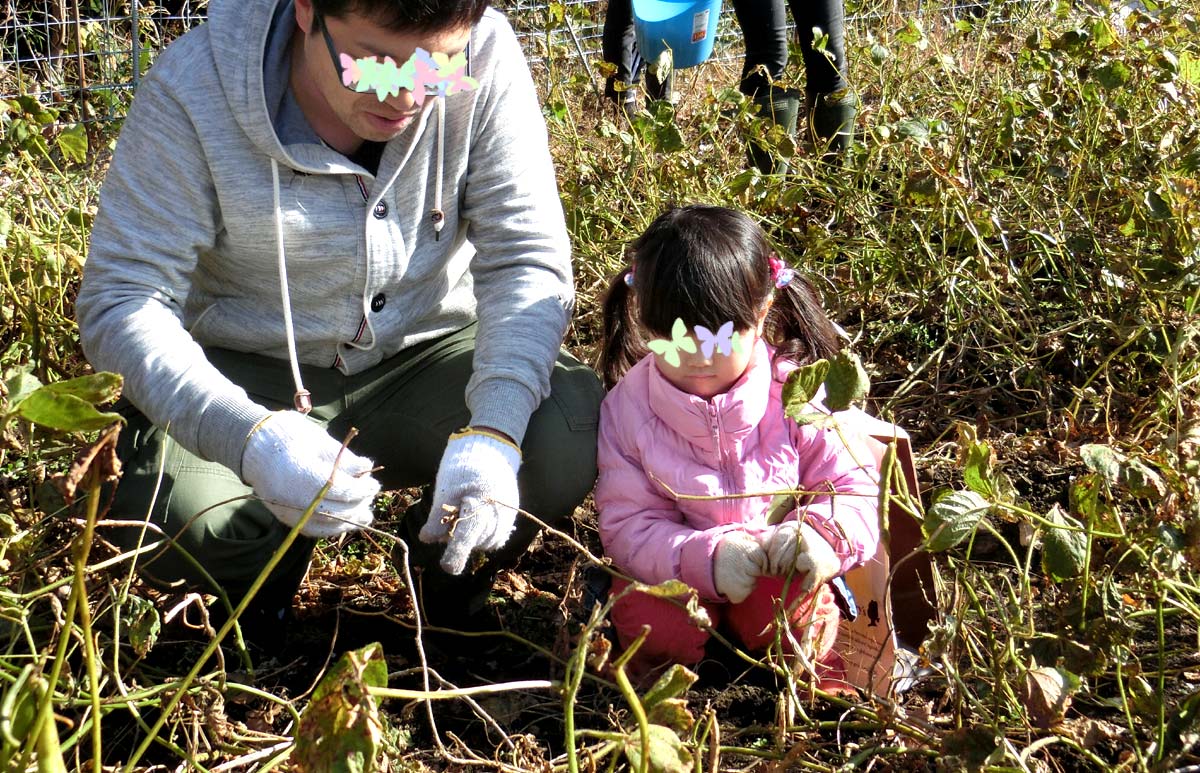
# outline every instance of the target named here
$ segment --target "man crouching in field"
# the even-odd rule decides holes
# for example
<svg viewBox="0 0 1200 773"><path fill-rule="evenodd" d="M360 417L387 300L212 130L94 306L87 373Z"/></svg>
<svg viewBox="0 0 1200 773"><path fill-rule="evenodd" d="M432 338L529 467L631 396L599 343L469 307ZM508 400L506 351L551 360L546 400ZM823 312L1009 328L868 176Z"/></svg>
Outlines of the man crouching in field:
<svg viewBox="0 0 1200 773"><path fill-rule="evenodd" d="M480 0L212 0L208 21L169 46L140 85L104 185L77 307L82 344L92 366L124 375L128 420L119 448L126 467L110 512L115 518L151 521L171 542L139 565L152 580L211 590L214 583L238 601L328 480L332 485L255 602L272 619L286 609L308 565L315 540L368 526L379 489L432 484L399 529L424 571L425 608L466 615L482 605L496 570L515 562L537 533L518 506L551 523L565 519L593 486L600 384L594 373L560 348L574 300L568 241L534 84L515 36L503 17ZM142 529L121 528L112 537L124 548L134 547ZM360 432L342 448L352 426Z"/></svg>

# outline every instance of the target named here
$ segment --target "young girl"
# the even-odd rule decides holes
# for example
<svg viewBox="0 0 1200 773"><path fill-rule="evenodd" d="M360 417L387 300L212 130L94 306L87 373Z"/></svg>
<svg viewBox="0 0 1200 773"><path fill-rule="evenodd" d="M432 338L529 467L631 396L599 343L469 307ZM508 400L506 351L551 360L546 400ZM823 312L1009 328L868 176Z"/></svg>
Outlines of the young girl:
<svg viewBox="0 0 1200 773"><path fill-rule="evenodd" d="M812 286L778 261L761 229L745 214L715 206L688 206L663 212L631 247L631 265L613 280L604 305L604 339L600 370L610 390L602 405L595 498L603 547L618 569L645 584L681 580L696 590L715 627L722 622L747 650L762 651L775 639L776 608L791 610L792 637L816 668L822 689L836 689L845 677L844 664L834 649L840 617L829 582L875 555L879 540L877 475L871 455L850 451L846 429L797 424L784 415L781 393L786 375L800 365L837 354L839 339ZM634 591L615 603L611 618L623 648L651 627L630 665L636 673L651 674L670 663L695 664L702 659L709 634L689 621L687 612L671 601ZM775 526L766 522L772 491L801 491L800 505Z"/></svg>

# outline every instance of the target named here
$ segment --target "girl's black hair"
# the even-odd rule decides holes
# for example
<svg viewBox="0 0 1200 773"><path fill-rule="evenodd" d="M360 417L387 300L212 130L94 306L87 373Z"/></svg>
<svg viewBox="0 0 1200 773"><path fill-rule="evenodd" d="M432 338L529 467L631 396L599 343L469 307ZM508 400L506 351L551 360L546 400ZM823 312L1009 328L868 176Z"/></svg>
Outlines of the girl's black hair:
<svg viewBox="0 0 1200 773"><path fill-rule="evenodd" d="M479 21L489 4L489 0L312 0L314 6L319 13L326 17L340 18L350 14L356 14L371 20L383 27L396 31L407 32L434 32L462 27L472 26Z"/></svg>
<svg viewBox="0 0 1200 773"><path fill-rule="evenodd" d="M771 301L764 327L764 339L776 349L775 359L788 359L803 364L835 355L839 349L837 332L823 310L820 296L809 282L798 274L785 287L775 289L769 260L774 254L762 229L746 214L728 208L704 205L671 207L657 217L627 251L631 266L614 277L603 302L603 340L598 368L609 389L647 352L639 330L669 338L675 319L682 319L689 328L701 324L713 330L730 320L738 330L756 327L763 308ZM626 276L633 271L632 287L626 284Z"/></svg>

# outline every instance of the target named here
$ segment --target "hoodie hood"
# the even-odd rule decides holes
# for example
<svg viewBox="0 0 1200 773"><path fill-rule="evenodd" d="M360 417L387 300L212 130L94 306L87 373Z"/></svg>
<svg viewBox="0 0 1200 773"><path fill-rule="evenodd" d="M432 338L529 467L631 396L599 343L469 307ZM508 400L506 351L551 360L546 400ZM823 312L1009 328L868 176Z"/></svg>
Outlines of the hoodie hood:
<svg viewBox="0 0 1200 773"><path fill-rule="evenodd" d="M362 172L341 155L327 148L303 119L292 122L303 125L302 136L281 140L277 118L285 109L285 100L291 100L297 116L302 115L288 91L290 72L290 42L297 31L294 3L290 0L213 0L209 9L209 38L216 71L228 111L255 149L281 165L304 173L352 174Z"/></svg>
<svg viewBox="0 0 1200 773"><path fill-rule="evenodd" d="M271 119L287 84L286 79L273 79L275 94L267 94L265 88L265 64L270 64L272 69L288 67L287 49L291 34L295 31L294 4L289 0L212 0L209 7L210 38L216 68L230 112L255 147L278 162L292 164L277 135Z"/></svg>

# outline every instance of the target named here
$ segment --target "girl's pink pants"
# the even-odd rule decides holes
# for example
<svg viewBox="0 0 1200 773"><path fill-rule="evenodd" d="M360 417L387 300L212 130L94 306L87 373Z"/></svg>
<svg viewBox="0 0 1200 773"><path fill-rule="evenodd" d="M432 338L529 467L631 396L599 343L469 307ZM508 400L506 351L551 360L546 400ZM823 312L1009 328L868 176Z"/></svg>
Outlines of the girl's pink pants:
<svg viewBox="0 0 1200 773"><path fill-rule="evenodd" d="M778 577L760 577L753 593L740 604L700 601L715 628L723 622L742 646L750 652L761 653L774 641L777 609L789 608L799 599L790 617L797 642L813 641L813 652L808 653L817 665L818 687L834 683L845 675L842 660L834 650L840 616L831 591L825 584L809 599L804 599L793 581L788 588L788 600L779 606L786 580ZM623 650L642 634L643 625L652 628L630 663L630 672L639 675L653 674L674 663L691 666L703 660L709 632L691 622L687 612L672 600L634 591L620 598L614 605L610 616ZM626 580L614 578L611 592L615 597L629 585ZM785 652L792 649L787 637L783 637Z"/></svg>

